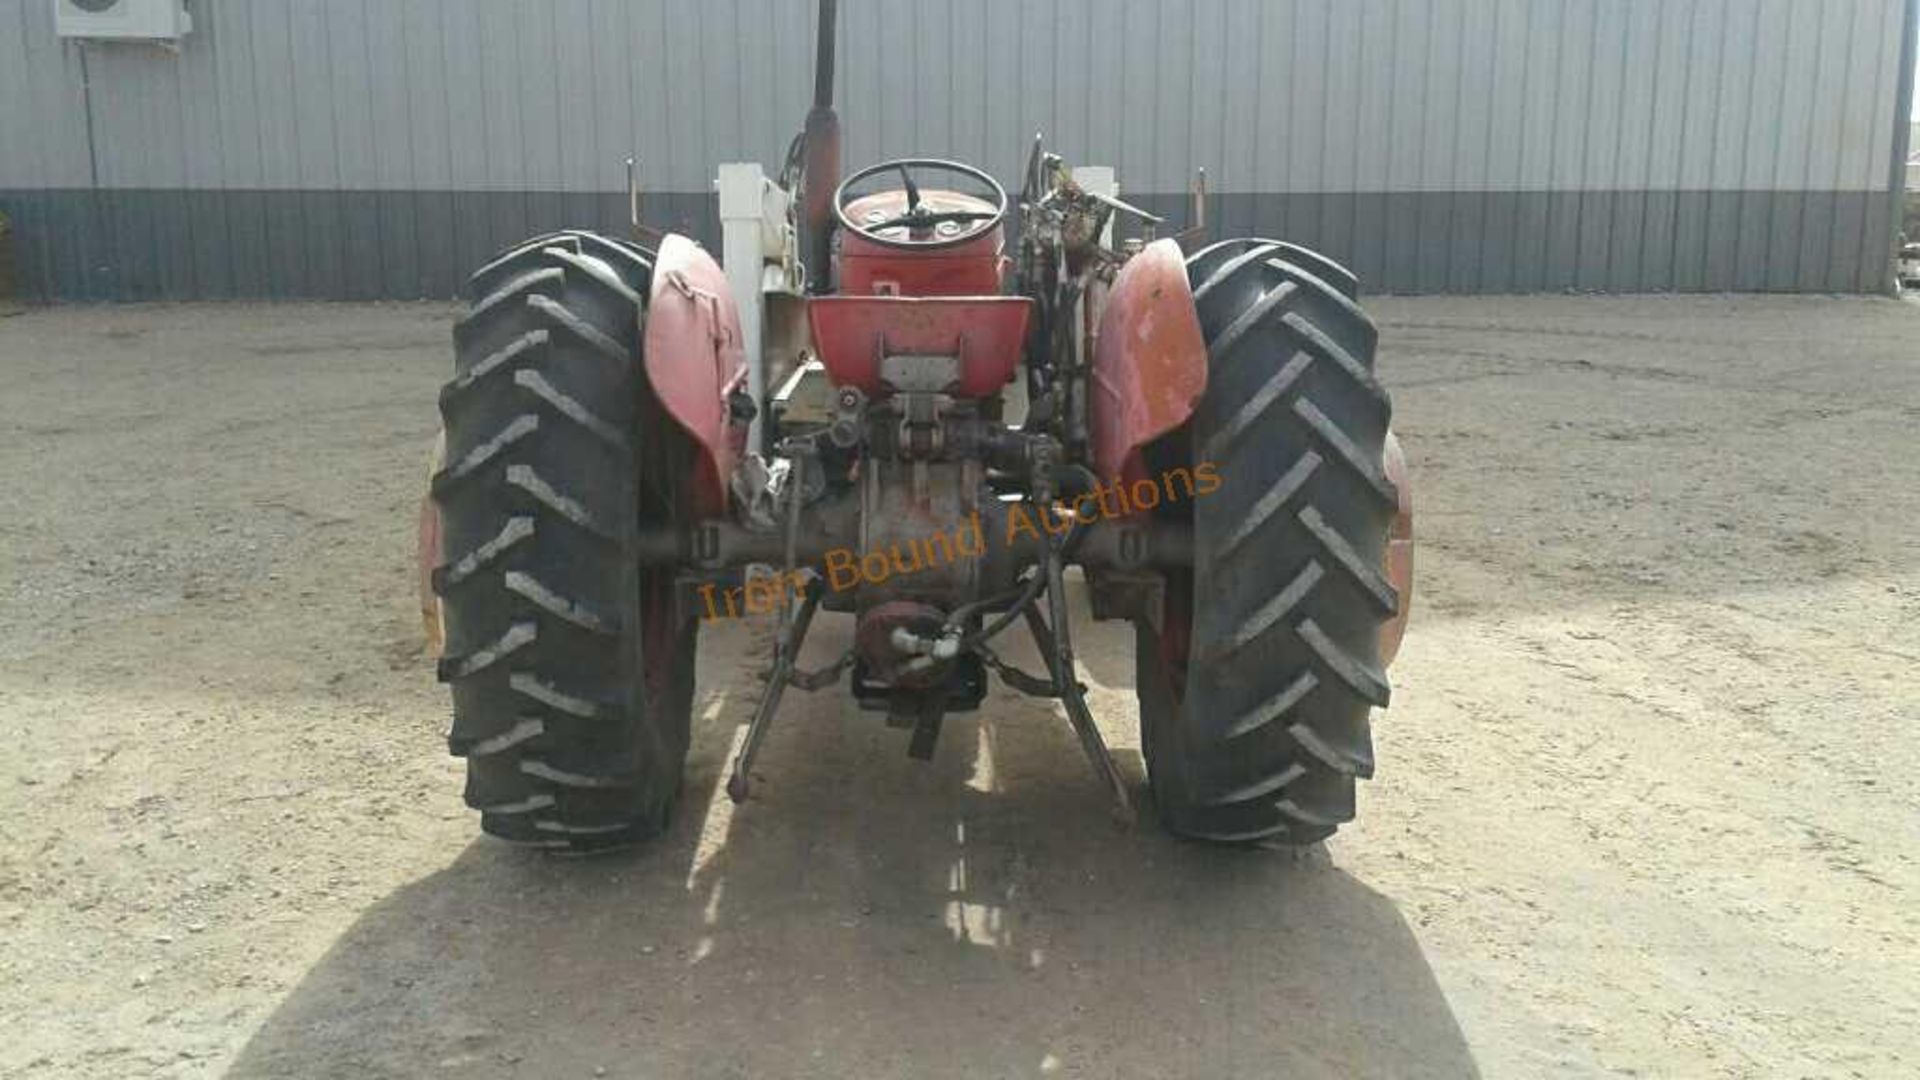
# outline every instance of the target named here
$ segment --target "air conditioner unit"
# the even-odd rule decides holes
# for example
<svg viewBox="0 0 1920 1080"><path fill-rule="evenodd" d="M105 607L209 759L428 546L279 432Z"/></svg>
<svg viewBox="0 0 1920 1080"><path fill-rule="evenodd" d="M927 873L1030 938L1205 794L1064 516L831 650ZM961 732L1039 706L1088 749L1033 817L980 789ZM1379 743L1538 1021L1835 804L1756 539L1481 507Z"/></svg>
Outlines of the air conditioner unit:
<svg viewBox="0 0 1920 1080"><path fill-rule="evenodd" d="M183 0L54 0L55 22L58 37L69 38L176 40L191 30L192 22Z"/></svg>

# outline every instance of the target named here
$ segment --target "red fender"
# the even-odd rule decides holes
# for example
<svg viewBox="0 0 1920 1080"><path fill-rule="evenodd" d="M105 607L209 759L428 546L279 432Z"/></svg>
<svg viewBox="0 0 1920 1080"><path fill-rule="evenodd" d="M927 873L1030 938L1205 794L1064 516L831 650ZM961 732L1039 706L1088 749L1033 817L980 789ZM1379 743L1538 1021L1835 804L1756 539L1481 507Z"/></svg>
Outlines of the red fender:
<svg viewBox="0 0 1920 1080"><path fill-rule="evenodd" d="M691 240L674 233L663 238L655 262L644 328L644 365L650 386L668 414L699 446L690 492L693 513L704 518L721 515L727 506L727 481L743 449L745 427L731 423L726 398L746 377L738 311L723 271L711 256Z"/></svg>
<svg viewBox="0 0 1920 1080"><path fill-rule="evenodd" d="M1122 477L1139 448L1186 422L1196 408L1207 383L1207 353L1180 248L1173 239L1161 239L1130 258L1115 279L1099 323L1091 372L1090 407L1094 462L1102 480Z"/></svg>

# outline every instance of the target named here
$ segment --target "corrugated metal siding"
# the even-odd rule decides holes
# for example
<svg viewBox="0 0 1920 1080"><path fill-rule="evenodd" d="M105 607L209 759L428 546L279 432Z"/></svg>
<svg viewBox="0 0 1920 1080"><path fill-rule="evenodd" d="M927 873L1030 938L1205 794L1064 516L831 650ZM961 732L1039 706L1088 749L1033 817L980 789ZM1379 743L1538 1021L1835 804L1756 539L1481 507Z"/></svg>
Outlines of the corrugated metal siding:
<svg viewBox="0 0 1920 1080"><path fill-rule="evenodd" d="M1115 164L1125 190L1177 215L1193 166L1207 167L1223 231L1282 233L1349 259L1379 287L1409 292L1579 289L1878 289L1898 208L1891 194L1903 33L1911 33L1911 0L842 0L838 81L848 163L918 152L966 158L1012 177L1036 129L1071 160ZM55 39L48 0L0 0L0 197L18 220L26 283L55 296L447 295L464 268L508 238L564 223L618 226L623 156L636 151L657 219L710 233L709 178L722 160L779 161L810 94L810 0L195 0L196 29L178 53L123 43L78 47Z"/></svg>

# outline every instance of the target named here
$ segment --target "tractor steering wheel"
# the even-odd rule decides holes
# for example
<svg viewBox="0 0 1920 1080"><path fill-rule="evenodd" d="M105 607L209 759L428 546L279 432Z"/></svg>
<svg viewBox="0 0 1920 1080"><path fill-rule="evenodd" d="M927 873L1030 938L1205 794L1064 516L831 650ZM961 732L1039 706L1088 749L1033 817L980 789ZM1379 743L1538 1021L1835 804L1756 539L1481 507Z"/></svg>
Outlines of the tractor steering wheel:
<svg viewBox="0 0 1920 1080"><path fill-rule="evenodd" d="M961 243L994 227L1005 217L1009 203L1005 189L987 172L963 163L931 158L900 158L871 165L848 176L835 191L834 208L840 227L884 246L912 249L939 248ZM969 187L985 190L980 196L945 190L923 192L912 176L915 170L955 175L970 182ZM902 181L898 189L857 194L854 189L869 178L896 171ZM856 201L868 204L862 212L851 212ZM904 194L904 209L884 204L895 203Z"/></svg>

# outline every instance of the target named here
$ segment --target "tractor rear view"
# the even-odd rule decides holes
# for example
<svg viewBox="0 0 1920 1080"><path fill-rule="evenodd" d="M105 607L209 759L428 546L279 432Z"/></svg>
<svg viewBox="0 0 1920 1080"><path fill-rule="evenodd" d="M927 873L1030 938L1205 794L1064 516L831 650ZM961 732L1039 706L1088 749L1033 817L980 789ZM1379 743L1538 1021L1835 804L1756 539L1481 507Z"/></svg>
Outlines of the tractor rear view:
<svg viewBox="0 0 1920 1080"><path fill-rule="evenodd" d="M1133 799L1092 717L1077 673L1064 573L1080 566L1097 618L1132 622L1143 754L1158 817L1179 836L1229 843L1312 843L1355 815L1355 782L1373 773L1370 711L1383 706L1411 587L1411 512L1387 394L1372 370L1377 331L1355 301L1355 278L1329 259L1281 241L1154 238L1160 220L1116 198L1102 170L1071 170L1036 139L1015 196L977 167L927 157L886 161L839 176L838 126L830 104L834 3L822 0L814 109L777 179L737 164L720 169L725 266L679 234L644 243L569 230L508 249L471 277L472 307L455 328L456 372L440 394L444 443L421 520L423 589L454 705L450 749L467 762L466 797L491 835L575 852L629 844L663 830L673 810L689 745L697 634L703 619L771 612L778 626L764 690L731 771L728 794L748 798L755 760L787 690L847 691L901 732L908 753L930 758L947 715L981 707L991 682L1058 702L1123 818ZM852 616L852 647L819 670L795 664L822 611ZM999 653L1009 634L1030 635L1044 668L1022 671ZM1115 222L1140 236L1114 245Z"/></svg>

